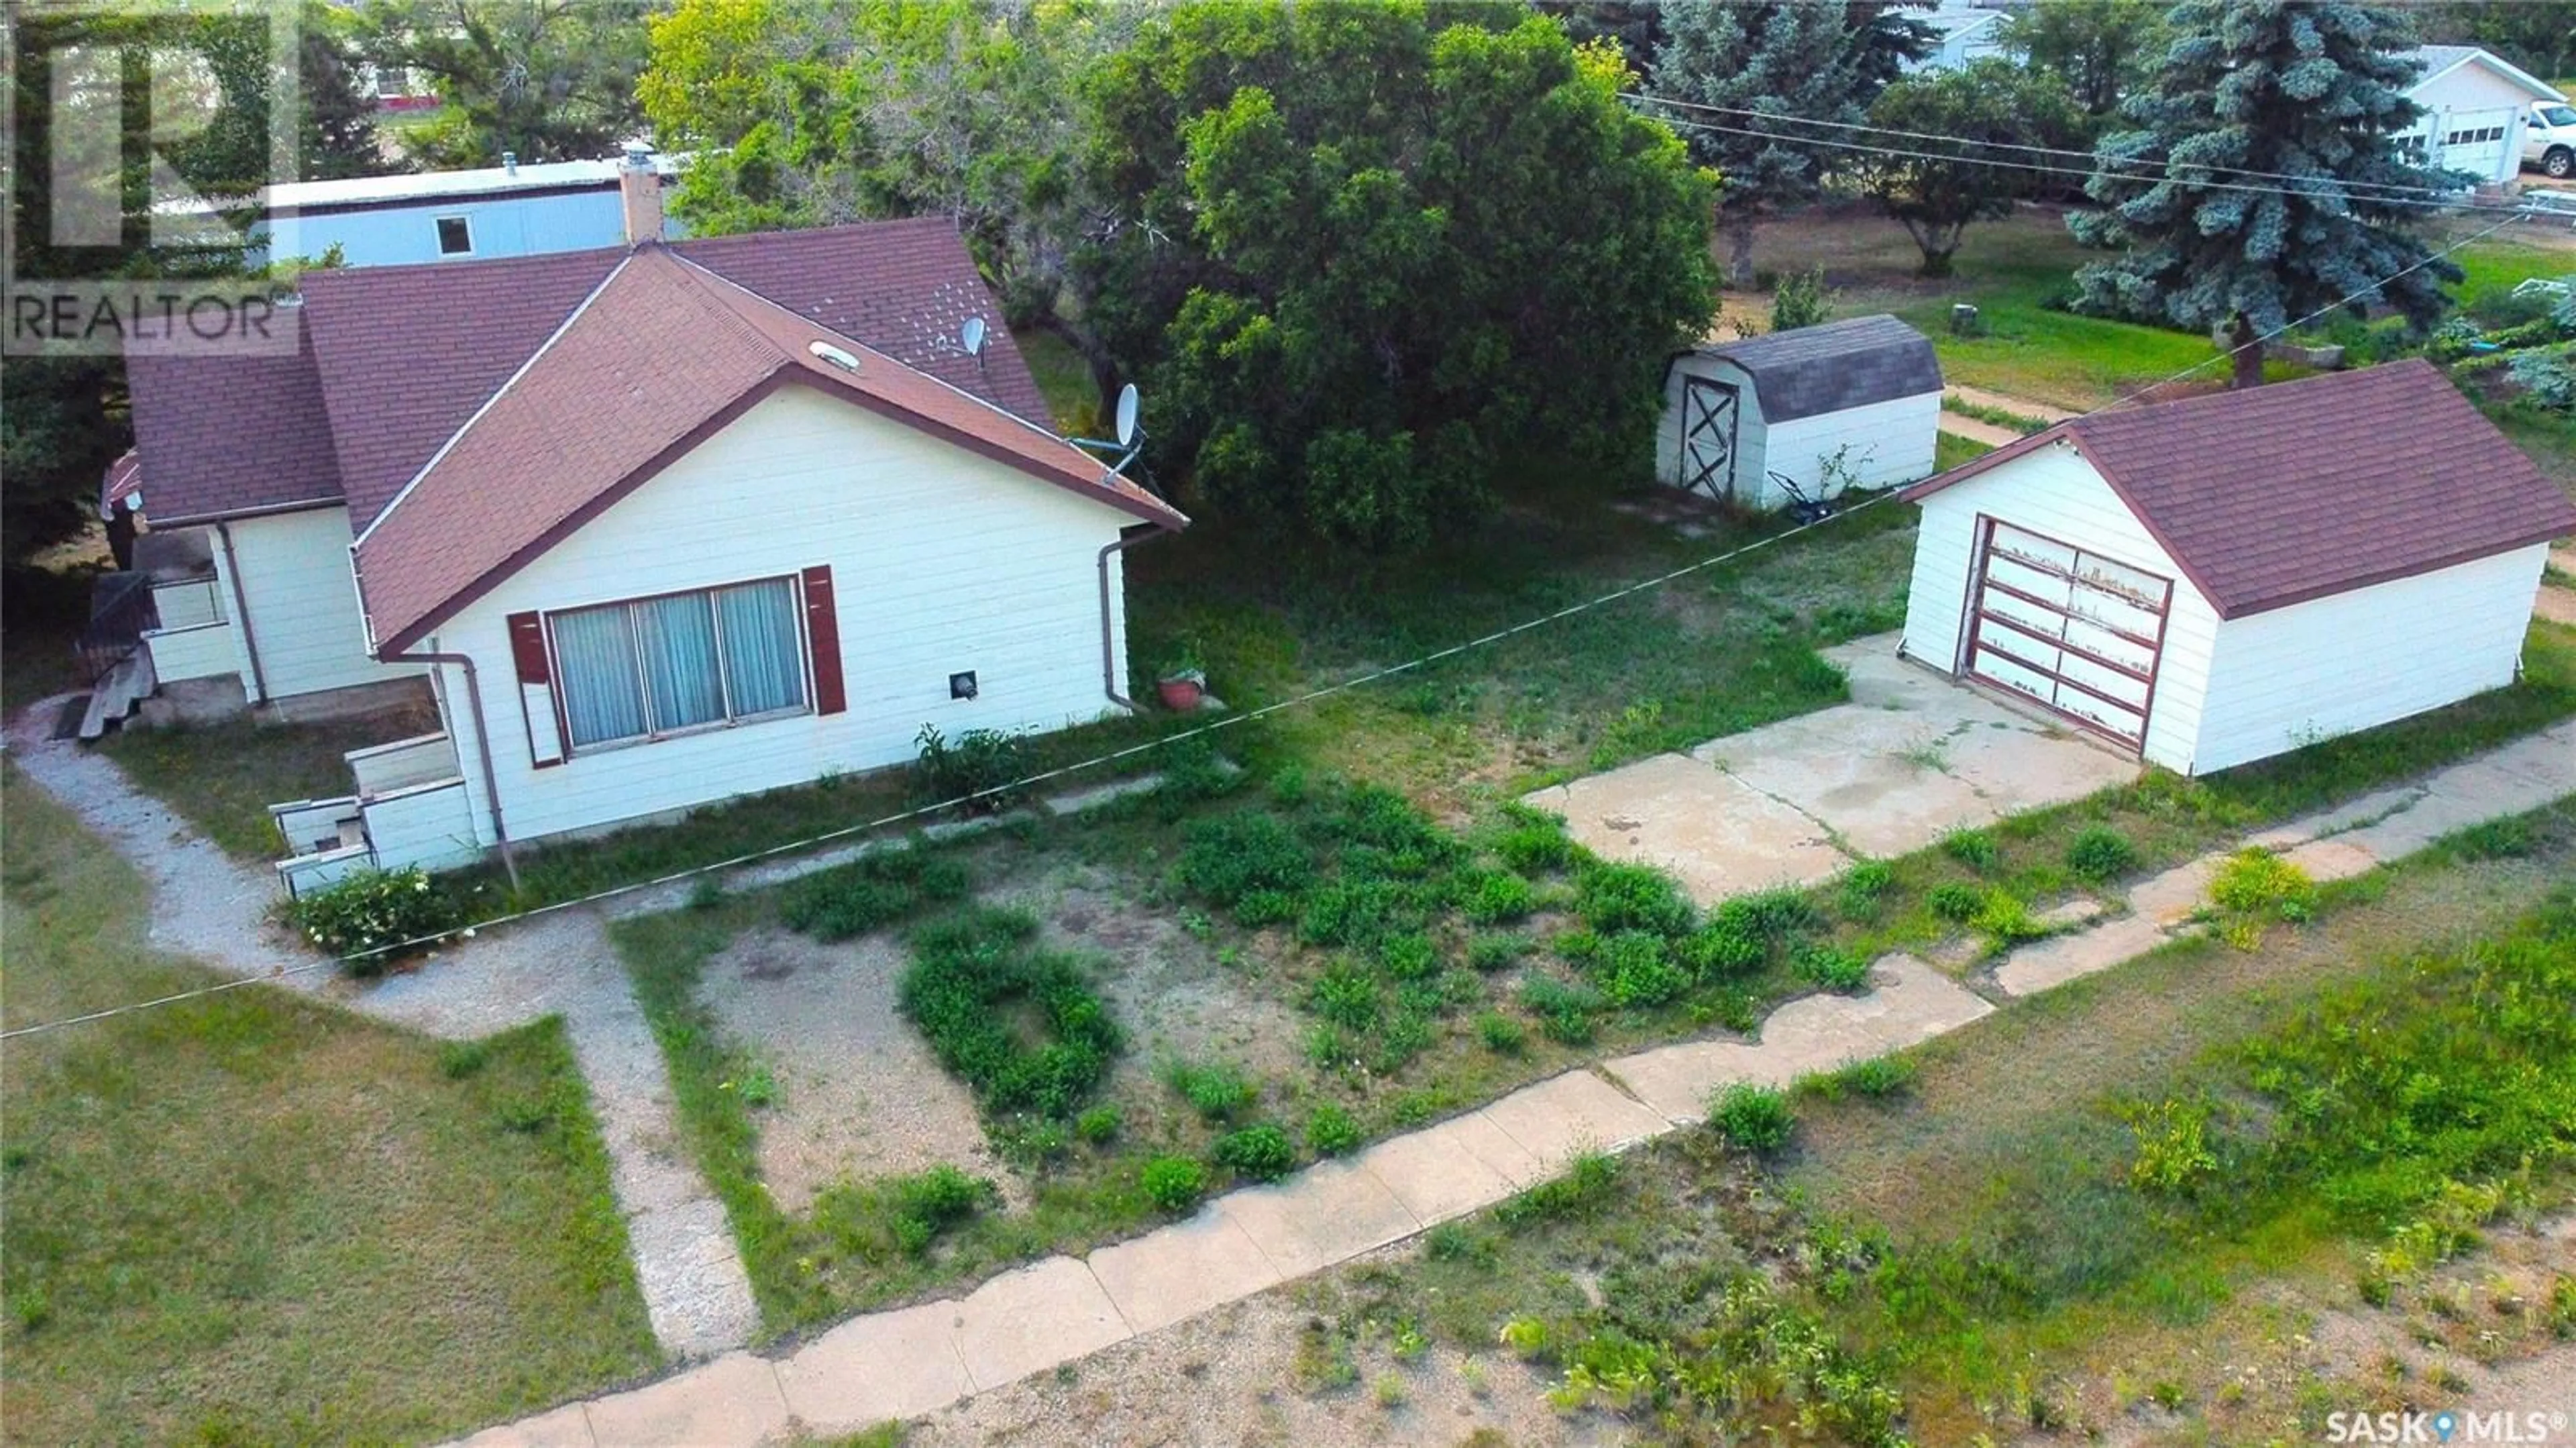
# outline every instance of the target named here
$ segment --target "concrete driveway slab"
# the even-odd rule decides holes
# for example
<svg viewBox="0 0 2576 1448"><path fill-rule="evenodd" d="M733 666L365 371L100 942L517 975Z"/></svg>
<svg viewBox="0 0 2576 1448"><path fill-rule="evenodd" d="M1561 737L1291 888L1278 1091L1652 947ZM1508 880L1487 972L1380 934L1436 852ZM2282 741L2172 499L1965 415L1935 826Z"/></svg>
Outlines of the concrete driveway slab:
<svg viewBox="0 0 2576 1448"><path fill-rule="evenodd" d="M790 1415L771 1362L737 1352L637 1390L596 1400L588 1405L589 1424L597 1442L629 1448L750 1448L784 1427Z"/></svg>
<svg viewBox="0 0 2576 1448"><path fill-rule="evenodd" d="M597 1448L597 1442L589 1427L584 1404L575 1403L538 1416L485 1430L463 1441L457 1448Z"/></svg>
<svg viewBox="0 0 2576 1448"><path fill-rule="evenodd" d="M1484 1116L1518 1143L1549 1175L1561 1170L1576 1153L1586 1150L1612 1150L1663 1132L1669 1126L1666 1118L1591 1072L1577 1069L1514 1092L1482 1108Z"/></svg>
<svg viewBox="0 0 2576 1448"><path fill-rule="evenodd" d="M1668 753L1532 794L1528 803L1564 815L1573 838L1604 858L1649 863L1670 870L1702 904L1777 885L1807 885L1827 879L1850 863L1818 824L1789 805L1706 763Z"/></svg>
<svg viewBox="0 0 2576 1448"><path fill-rule="evenodd" d="M2135 756L2121 754L2074 732L2018 721L2013 726L1966 729L1951 741L1944 753L1946 769L1978 790L1990 818L2072 801L2137 779L2144 768Z"/></svg>
<svg viewBox="0 0 2576 1448"><path fill-rule="evenodd" d="M1996 969L1996 984L2010 996L2027 996L2116 965L2161 945L2169 938L2157 920L2144 915L2132 915L2105 922L2081 933L2056 937L2018 948Z"/></svg>
<svg viewBox="0 0 2576 1448"><path fill-rule="evenodd" d="M1350 1160L1320 1162L1286 1184L1236 1190L1219 1199L1215 1207L1250 1238L1273 1266L1288 1277L1304 1275L1420 1231L1423 1223L1374 1172Z"/></svg>
<svg viewBox="0 0 2576 1448"><path fill-rule="evenodd" d="M1360 1154L1358 1164L1377 1176L1424 1227L1488 1206L1513 1194L1521 1183L1489 1163L1470 1146L1471 1133L1454 1129L1456 1121L1384 1141Z"/></svg>
<svg viewBox="0 0 2576 1448"><path fill-rule="evenodd" d="M1133 1336L1097 1279L1085 1263L1060 1255L994 1279L956 1305L952 1317L957 1350L977 1391L987 1390L1088 1354Z"/></svg>
<svg viewBox="0 0 2576 1448"><path fill-rule="evenodd" d="M790 1412L817 1433L856 1431L884 1421L908 1419L964 1397L975 1390L952 1341L951 1326L957 1304L945 1301L853 1318L776 1364L777 1379Z"/></svg>
<svg viewBox="0 0 2576 1448"><path fill-rule="evenodd" d="M1145 1333L1279 1283L1284 1277L1238 1224L1211 1204L1190 1219L1093 1252L1088 1259L1091 1271L1129 1326L1137 1333Z"/></svg>

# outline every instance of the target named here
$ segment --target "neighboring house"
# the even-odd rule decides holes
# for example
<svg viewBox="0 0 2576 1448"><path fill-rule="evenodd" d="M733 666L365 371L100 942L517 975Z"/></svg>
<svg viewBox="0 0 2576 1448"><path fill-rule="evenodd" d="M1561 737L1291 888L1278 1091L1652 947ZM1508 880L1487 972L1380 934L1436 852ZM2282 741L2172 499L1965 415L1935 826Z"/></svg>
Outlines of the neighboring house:
<svg viewBox="0 0 2576 1448"><path fill-rule="evenodd" d="M2549 540L2576 532L2576 507L2428 362L2414 361L2077 418L2006 446L1908 491L1923 507L1902 652L1936 668L2011 690L2153 763L2190 775L2216 771L2422 712L2510 682L2516 675Z"/></svg>
<svg viewBox="0 0 2576 1448"><path fill-rule="evenodd" d="M1927 13L1910 13L1907 18L1931 28L1937 36L1935 47L1921 59L1905 64L1908 72L1959 70L1979 59L2006 55L2001 40L2006 9L1974 5L1945 4Z"/></svg>
<svg viewBox="0 0 2576 1448"><path fill-rule="evenodd" d="M1852 486L1873 487L1922 479L1933 471L1943 385L1937 358L1928 339L1891 316L1877 315L1836 321L1724 344L1708 343L1677 356L1668 369L1664 418L1657 435L1657 478L1665 484L1759 510L1825 498Z"/></svg>
<svg viewBox="0 0 2576 1448"><path fill-rule="evenodd" d="M620 159L521 164L511 157L491 168L274 184L262 189L252 231L261 241L256 256L320 258L337 246L343 265L361 267L510 257L618 246L629 233L629 207L650 205L649 234L669 237L675 230L663 214L662 190L676 180L677 161L633 142Z"/></svg>
<svg viewBox="0 0 2576 1448"><path fill-rule="evenodd" d="M1126 672L1120 547L1187 520L1038 423L1044 403L1003 328L970 355L960 327L996 307L948 222L929 219L476 263L307 273L294 357L130 358L148 513L155 528L208 527L219 619L176 634L186 655L257 700L350 686L432 691L443 732L352 755L353 794L278 807L297 856L279 867L299 890L363 865L462 864L495 845L594 830L752 792L911 759L919 729L1054 729L1120 708ZM166 632L150 641L159 676L176 678Z"/></svg>
<svg viewBox="0 0 2576 1448"><path fill-rule="evenodd" d="M2516 180L2522 165L2526 127L2533 102L2562 102L2566 99L2553 87L2479 47L2461 45L2427 45L2415 52L2424 72L2407 93L2427 113L2402 143L2425 164L2471 173L2480 184L2503 185Z"/></svg>

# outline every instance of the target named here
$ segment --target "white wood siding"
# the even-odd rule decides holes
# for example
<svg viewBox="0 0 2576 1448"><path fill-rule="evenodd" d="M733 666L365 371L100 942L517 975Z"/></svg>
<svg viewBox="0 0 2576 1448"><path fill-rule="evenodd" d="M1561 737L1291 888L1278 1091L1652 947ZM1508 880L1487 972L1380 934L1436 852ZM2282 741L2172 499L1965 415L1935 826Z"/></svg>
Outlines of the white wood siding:
<svg viewBox="0 0 2576 1448"><path fill-rule="evenodd" d="M2419 84L2408 94L2428 112L2410 134L2427 139L2426 160L2430 165L2470 171L2486 182L2507 183L2518 175L2530 103L2539 98L2474 57L2446 73ZM2455 131L2499 127L2505 132L2500 140L2453 147L2445 141Z"/></svg>
<svg viewBox="0 0 2576 1448"><path fill-rule="evenodd" d="M1097 555L1132 518L834 398L793 386L766 400L439 629L434 646L474 656L508 831L516 841L581 830L914 758L916 732L928 722L952 736L972 728L1045 730L1111 713L1102 682ZM505 626L511 612L548 611L791 573L814 564L831 565L849 708L580 753L557 767L534 768ZM442 690L485 844L491 836L460 673L447 668ZM981 697L952 701L949 674L976 670Z"/></svg>
<svg viewBox="0 0 2576 1448"><path fill-rule="evenodd" d="M1902 649L1904 655L1948 672L1958 672L1979 515L1988 515L2176 581L2142 755L2150 761L2178 771L2190 772L2219 623L2215 611L2120 499L2071 446L2053 446L2016 458L1924 500Z"/></svg>
<svg viewBox="0 0 2576 1448"><path fill-rule="evenodd" d="M2267 757L2325 738L2401 719L2511 682L2524 642L2547 548L2539 545L2450 568L2227 621L2220 630L2193 768L2202 774Z"/></svg>
<svg viewBox="0 0 2576 1448"><path fill-rule="evenodd" d="M250 644L257 652L260 677L267 698L280 698L418 675L419 665L381 665L368 656L349 561L350 532L346 507L335 506L233 521L228 526L241 585Z"/></svg>
<svg viewBox="0 0 2576 1448"><path fill-rule="evenodd" d="M1767 422L1759 474L1738 473L1740 483L1759 476L1763 490L1754 505L1765 509L1786 506L1792 499L1766 476L1775 471L1791 478L1813 498L1824 484L1826 462L1841 451L1853 485L1872 488L1922 480L1933 472L1942 393L1934 391L1784 422Z"/></svg>
<svg viewBox="0 0 2576 1448"><path fill-rule="evenodd" d="M161 629L143 635L151 654L155 678L162 683L237 675L239 658L230 624L218 622L177 629Z"/></svg>

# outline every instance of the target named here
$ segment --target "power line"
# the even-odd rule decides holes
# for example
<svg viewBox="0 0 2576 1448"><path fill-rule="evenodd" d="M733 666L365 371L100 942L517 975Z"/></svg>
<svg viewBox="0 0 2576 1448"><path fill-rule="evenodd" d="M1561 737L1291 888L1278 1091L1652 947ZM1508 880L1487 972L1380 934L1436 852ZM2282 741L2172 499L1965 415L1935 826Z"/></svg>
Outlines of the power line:
<svg viewBox="0 0 2576 1448"><path fill-rule="evenodd" d="M2360 181L2324 175L2269 171L2215 163L2145 157L2105 157L2094 151L1900 129L1863 122L1846 122L1717 105L1629 91L1620 95L1634 102L1747 119L1859 132L1904 139L1940 142L2069 158L2080 165L2045 168L2051 171L2141 167L2205 169L2241 177L2296 182L2322 182L2345 188L2361 187L2441 199L2441 204L2457 205L2458 191L2409 183ZM2215 184L2168 174L2161 179L2192 185ZM1776 138L1794 143L1808 138L1783 133ZM1946 158L1993 164L1976 157ZM2356 199L2381 200L2390 198L2364 196Z"/></svg>
<svg viewBox="0 0 2576 1448"><path fill-rule="evenodd" d="M1017 794L1035 786L1306 705L1491 645L1557 621L1584 613L1748 555L1884 503L1899 494L1893 489L1824 517L1783 530L1721 553L1418 657L1208 723L987 788L723 860L373 948L142 1001L1 1031L2 1042L287 979L360 960L474 935L480 931L748 865L936 814L998 795ZM2406 268L2254 338L2248 345L2259 346L2366 297L2381 287L2502 229L2514 218L2506 218L2434 252ZM2129 404L2233 355L2224 351L2077 416L2086 417Z"/></svg>

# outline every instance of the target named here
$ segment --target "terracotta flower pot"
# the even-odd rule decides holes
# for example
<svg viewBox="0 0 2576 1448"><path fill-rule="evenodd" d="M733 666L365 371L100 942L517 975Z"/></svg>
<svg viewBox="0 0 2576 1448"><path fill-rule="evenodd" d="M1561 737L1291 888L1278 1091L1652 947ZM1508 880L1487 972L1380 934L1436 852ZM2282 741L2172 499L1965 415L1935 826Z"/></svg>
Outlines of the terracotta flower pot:
<svg viewBox="0 0 2576 1448"><path fill-rule="evenodd" d="M1165 707L1175 712L1191 712L1198 708L1204 693L1204 679L1196 674L1185 674L1162 679L1158 683L1159 696Z"/></svg>

